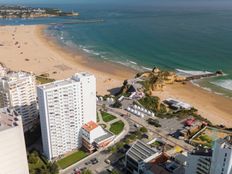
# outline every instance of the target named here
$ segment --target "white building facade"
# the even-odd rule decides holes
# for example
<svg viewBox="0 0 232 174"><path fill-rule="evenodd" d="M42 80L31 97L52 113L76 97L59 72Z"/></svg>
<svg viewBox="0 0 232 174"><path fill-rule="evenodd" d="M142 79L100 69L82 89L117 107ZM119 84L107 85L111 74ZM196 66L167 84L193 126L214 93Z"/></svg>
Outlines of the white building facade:
<svg viewBox="0 0 232 174"><path fill-rule="evenodd" d="M230 136L227 137L223 139L220 139L216 140L216 141L213 148L213 152L212 161L211 165L210 174L232 174L232 137Z"/></svg>
<svg viewBox="0 0 232 174"><path fill-rule="evenodd" d="M0 98L3 100L0 100L0 107L7 107L15 109L22 117L24 132L27 131L32 128L34 124L38 117L38 113L36 95L36 84L35 77L32 73L24 72L9 72L2 76L0 78Z"/></svg>
<svg viewBox="0 0 232 174"><path fill-rule="evenodd" d="M0 174L29 174L29 170L28 167L26 150L24 137L22 123L21 116L12 110L4 108L0 109Z"/></svg>
<svg viewBox="0 0 232 174"><path fill-rule="evenodd" d="M66 153L81 147L81 129L82 125L90 121L96 122L96 81L95 76L87 73L78 73L68 79L54 82L45 85L41 85L37 87L37 92L39 104L40 116L41 128L44 154L46 155L49 160L60 156Z"/></svg>

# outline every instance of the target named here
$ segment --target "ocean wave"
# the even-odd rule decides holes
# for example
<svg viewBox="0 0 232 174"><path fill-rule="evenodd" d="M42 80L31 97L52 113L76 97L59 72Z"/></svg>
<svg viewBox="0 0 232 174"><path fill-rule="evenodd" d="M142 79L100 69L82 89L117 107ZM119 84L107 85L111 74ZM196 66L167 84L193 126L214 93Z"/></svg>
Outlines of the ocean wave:
<svg viewBox="0 0 232 174"><path fill-rule="evenodd" d="M198 71L190 70L176 69L176 71L184 75L200 75L209 74L213 72L205 71Z"/></svg>
<svg viewBox="0 0 232 174"><path fill-rule="evenodd" d="M229 79L225 80L219 80L211 82L213 84L217 86L221 87L225 89L230 90L232 91L232 79Z"/></svg>
<svg viewBox="0 0 232 174"><path fill-rule="evenodd" d="M201 87L205 90L211 92L213 92L212 89L211 89L207 87Z"/></svg>
<svg viewBox="0 0 232 174"><path fill-rule="evenodd" d="M82 46L84 45L79 45L80 50L81 49L85 52L89 54L93 54L92 55L103 57L101 55L102 53L95 51L92 49L89 48L91 47Z"/></svg>
<svg viewBox="0 0 232 174"><path fill-rule="evenodd" d="M150 68L142 66L142 69L152 71L152 68Z"/></svg>
<svg viewBox="0 0 232 174"><path fill-rule="evenodd" d="M137 65L137 63L133 61L128 60L126 60L132 64Z"/></svg>
<svg viewBox="0 0 232 174"><path fill-rule="evenodd" d="M76 45L73 41L69 40L63 40L65 39L62 40L66 47L67 46L70 48L76 48Z"/></svg>

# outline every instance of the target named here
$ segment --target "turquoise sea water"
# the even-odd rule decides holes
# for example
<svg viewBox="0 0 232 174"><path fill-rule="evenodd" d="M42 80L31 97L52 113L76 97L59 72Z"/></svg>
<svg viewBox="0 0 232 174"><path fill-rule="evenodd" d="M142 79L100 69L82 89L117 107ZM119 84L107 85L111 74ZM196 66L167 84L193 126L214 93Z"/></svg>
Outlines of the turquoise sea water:
<svg viewBox="0 0 232 174"><path fill-rule="evenodd" d="M223 77L206 79L195 82L206 88L226 95L232 97L232 13L231 9L212 8L189 8L156 6L143 8L137 6L129 7L118 6L114 7L110 6L80 6L76 7L70 6L60 6L65 9L75 9L82 14L78 17L21 20L17 19L9 21L0 20L0 24L28 24L60 22L95 19L103 19L105 22L93 23L85 23L58 25L53 25L49 27L47 33L57 38L59 42L73 49L84 52L97 59L111 61L131 67L139 70L143 70L151 68L155 66L170 70L180 69L185 70L212 71L221 70L228 75Z"/></svg>

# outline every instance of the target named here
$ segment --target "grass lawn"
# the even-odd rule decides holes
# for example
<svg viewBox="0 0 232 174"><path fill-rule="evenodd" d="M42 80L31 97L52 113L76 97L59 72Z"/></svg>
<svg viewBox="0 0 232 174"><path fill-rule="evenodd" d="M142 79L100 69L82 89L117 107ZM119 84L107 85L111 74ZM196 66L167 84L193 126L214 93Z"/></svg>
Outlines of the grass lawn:
<svg viewBox="0 0 232 174"><path fill-rule="evenodd" d="M103 121L105 122L109 122L115 119L116 119L116 117L110 114L105 112L101 112Z"/></svg>
<svg viewBox="0 0 232 174"><path fill-rule="evenodd" d="M73 164L79 161L87 156L88 154L83 151L79 150L80 151L75 152L72 154L58 161L57 162L58 166L63 169L64 169Z"/></svg>
<svg viewBox="0 0 232 174"><path fill-rule="evenodd" d="M212 141L211 137L210 137L207 135L201 135L200 134L199 139L204 142L211 143Z"/></svg>
<svg viewBox="0 0 232 174"><path fill-rule="evenodd" d="M124 123L121 121L117 121L119 122L116 122L112 124L111 123L110 131L116 135L117 135L122 132L122 131L124 127Z"/></svg>
<svg viewBox="0 0 232 174"><path fill-rule="evenodd" d="M38 84L44 84L49 83L54 81L56 80L45 77L40 76L36 76L36 81L40 83Z"/></svg>

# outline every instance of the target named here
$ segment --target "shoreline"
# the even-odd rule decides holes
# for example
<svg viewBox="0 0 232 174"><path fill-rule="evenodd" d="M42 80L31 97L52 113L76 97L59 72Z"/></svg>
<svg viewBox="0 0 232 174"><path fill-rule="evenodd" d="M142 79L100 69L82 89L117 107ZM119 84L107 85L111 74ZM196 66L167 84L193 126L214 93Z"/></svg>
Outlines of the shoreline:
<svg viewBox="0 0 232 174"><path fill-rule="evenodd" d="M126 66L107 61L99 60L96 59L87 55L87 53L82 52L79 50L72 50L66 46L63 47L56 38L47 35L43 32L50 26L46 25L37 25L36 28L39 39L50 48L62 55L64 55L66 59L76 64L77 64L87 67L85 68L90 68L99 71L99 70L104 73L115 75L123 77L127 77L128 76L123 73L125 72L130 74L128 75L132 75L134 76L137 71L133 69ZM47 43L47 38L52 39L48 42ZM92 62L91 63L91 64L88 63Z"/></svg>
<svg viewBox="0 0 232 174"><path fill-rule="evenodd" d="M202 117L206 118L214 124L217 125L224 125L229 128L231 128L232 126L232 101L231 99L221 95L218 95L210 91L208 91L200 87L193 85L190 81L185 84L180 83L176 83L169 85L165 86L163 91L159 91L153 92L153 95L159 96L161 100L164 100L170 97L180 100L184 102L188 103L198 110L198 113L203 116Z"/></svg>
<svg viewBox="0 0 232 174"><path fill-rule="evenodd" d="M107 94L120 88L124 80L133 78L137 72L129 67L106 61L97 60L81 52L74 52L59 44L58 41L51 37L46 36L45 32L47 25L27 25L25 26L0 26L0 33L1 37L0 44L4 44L0 48L0 53L1 61L9 68L16 71L22 70L34 72L37 76L43 73L49 73L49 77L58 80L67 78L77 72L86 71L95 75L97 80L97 94L102 95ZM199 110L203 117L208 119L215 124L223 124L228 127L232 127L232 100L216 94L212 92L209 92L188 82L187 85L178 84L168 85L165 88L163 92L156 92L154 93L162 99L171 97L179 99L189 103Z"/></svg>
<svg viewBox="0 0 232 174"><path fill-rule="evenodd" d="M68 78L77 72L86 71L95 75L97 80L97 94L100 95L108 94L111 91L115 90L122 85L123 81L134 76L136 72L127 68L123 66L119 66L106 62L95 60L81 53L75 54L72 52L63 48L51 38L45 37L44 31L47 26L45 25L28 25L24 26L0 26L0 35L2 36L0 42L3 46L0 47L0 52L1 62L9 68L13 70L18 71L22 70L32 72L38 75L45 73L49 73L49 78L53 78L57 80Z"/></svg>

